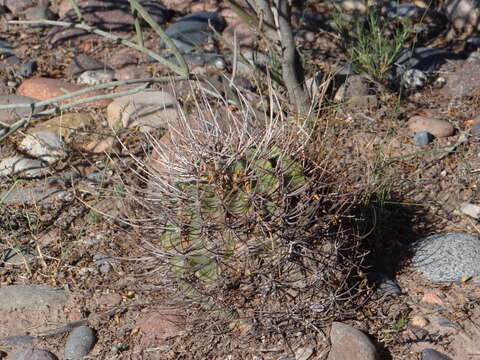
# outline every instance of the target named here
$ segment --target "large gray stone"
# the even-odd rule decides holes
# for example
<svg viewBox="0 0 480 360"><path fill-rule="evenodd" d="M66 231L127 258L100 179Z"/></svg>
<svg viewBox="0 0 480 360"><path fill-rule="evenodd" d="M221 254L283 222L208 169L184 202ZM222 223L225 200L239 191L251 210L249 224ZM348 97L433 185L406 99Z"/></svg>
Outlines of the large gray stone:
<svg viewBox="0 0 480 360"><path fill-rule="evenodd" d="M165 34L169 36L178 48L183 52L188 52L192 51L205 42L212 33L212 28L218 32L222 32L226 25L224 20L213 12L203 11L199 11L188 15L181 18L166 29ZM163 43L160 46L165 47Z"/></svg>
<svg viewBox="0 0 480 360"><path fill-rule="evenodd" d="M5 176L17 175L21 175L27 177L35 177L43 175L46 173L47 164L40 160L21 157L9 157L0 161L0 177Z"/></svg>
<svg viewBox="0 0 480 360"><path fill-rule="evenodd" d="M11 360L58 360L58 359L55 355L50 352L46 350L36 349L24 349L14 354L11 358Z"/></svg>
<svg viewBox="0 0 480 360"><path fill-rule="evenodd" d="M13 285L0 288L0 309L26 308L31 307L37 307L55 304L63 304L69 299L65 291L53 289L49 287L41 285Z"/></svg>
<svg viewBox="0 0 480 360"><path fill-rule="evenodd" d="M459 280L464 276L480 275L480 239L472 235L461 233L446 233L430 236L419 240L412 246L413 254L412 262L415 268L430 281L439 282L455 281Z"/></svg>
<svg viewBox="0 0 480 360"><path fill-rule="evenodd" d="M74 329L70 334L67 339L65 347L65 359L79 359L88 354L93 347L95 342L95 333L93 329L87 326L81 326Z"/></svg>

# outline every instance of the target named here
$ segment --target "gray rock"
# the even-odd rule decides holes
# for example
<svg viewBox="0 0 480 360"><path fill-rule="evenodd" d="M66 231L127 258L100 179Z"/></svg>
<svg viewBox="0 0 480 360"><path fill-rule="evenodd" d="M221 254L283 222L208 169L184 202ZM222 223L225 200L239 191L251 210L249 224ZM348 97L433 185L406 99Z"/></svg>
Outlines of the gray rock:
<svg viewBox="0 0 480 360"><path fill-rule="evenodd" d="M0 122L4 123L7 125L11 125L15 122L22 118L29 116L31 111L31 107L14 107L10 109L0 109ZM33 104L36 100L32 98L23 96L13 95L0 95L0 105L30 104ZM34 107L34 114L43 111L44 107Z"/></svg>
<svg viewBox="0 0 480 360"><path fill-rule="evenodd" d="M50 352L46 350L36 349L24 349L14 354L11 358L11 360L58 360L58 359L55 355Z"/></svg>
<svg viewBox="0 0 480 360"><path fill-rule="evenodd" d="M54 20L58 17L51 11L50 11L47 4L38 4L38 5L30 9L26 10L24 14L27 21L28 20ZM42 25L32 25L35 26L44 26Z"/></svg>
<svg viewBox="0 0 480 360"><path fill-rule="evenodd" d="M49 287L41 285L10 285L12 286L0 287L0 309L7 309L29 307L37 307L55 304L63 304L67 301L68 297L65 291L53 289Z"/></svg>
<svg viewBox="0 0 480 360"><path fill-rule="evenodd" d="M421 354L422 355L421 360L452 360L451 358L433 349L424 349Z"/></svg>
<svg viewBox="0 0 480 360"><path fill-rule="evenodd" d="M51 131L38 131L38 132L27 134L20 144L19 148L30 155L47 163L52 164L66 156L65 145L59 135Z"/></svg>
<svg viewBox="0 0 480 360"><path fill-rule="evenodd" d="M34 258L34 256L29 248L25 246L23 246L17 249L12 248L8 248L4 249L0 256L0 265L21 266L28 264L32 262Z"/></svg>
<svg viewBox="0 0 480 360"><path fill-rule="evenodd" d="M45 175L48 164L40 160L36 159L32 159L20 157L10 157L4 159L0 161L0 177L5 176L15 175L19 175L27 177L36 177L40 176Z"/></svg>
<svg viewBox="0 0 480 360"><path fill-rule="evenodd" d="M377 287L377 291L381 294L385 296L389 296L394 297L401 296L402 292L400 288L396 283L383 273L377 272L371 272L367 274L367 279L375 283Z"/></svg>
<svg viewBox="0 0 480 360"><path fill-rule="evenodd" d="M68 192L56 188L45 186L37 186L35 187L30 187L26 188L22 187L16 187L12 189L4 191L0 195L1 203L6 205L19 204L31 204L48 203L57 200L65 199L69 196Z"/></svg>
<svg viewBox="0 0 480 360"><path fill-rule="evenodd" d="M93 329L87 326L81 326L74 329L70 334L67 339L65 347L65 359L78 359L88 354L93 347L95 343L95 333Z"/></svg>
<svg viewBox="0 0 480 360"><path fill-rule="evenodd" d="M408 89L417 89L421 88L427 83L428 79L426 73L420 70L416 69L410 69L406 71L401 75L401 77L400 84L404 87Z"/></svg>
<svg viewBox="0 0 480 360"><path fill-rule="evenodd" d="M29 77L37 70L38 64L36 61L28 61L20 66L20 68L19 72L22 77Z"/></svg>
<svg viewBox="0 0 480 360"><path fill-rule="evenodd" d="M226 25L225 21L215 13L206 11L202 11L200 12L195 12L181 18L169 26L165 31L166 35L168 35L179 49L181 52L190 52L194 50L199 46L207 41L212 34L211 26L216 32L222 32ZM160 45L165 49L165 44L163 43Z"/></svg>
<svg viewBox="0 0 480 360"><path fill-rule="evenodd" d="M19 335L17 336L11 336L3 338L0 338L0 346L13 347L29 346L33 346L34 337L33 336L25 335Z"/></svg>
<svg viewBox="0 0 480 360"><path fill-rule="evenodd" d="M423 147L429 144L433 139L433 135L427 131L420 131L415 134L412 140L412 141L414 145L419 147Z"/></svg>
<svg viewBox="0 0 480 360"><path fill-rule="evenodd" d="M459 62L453 71L444 74L446 84L441 88L439 93L446 98L460 98L464 96L472 96L480 90L480 60L471 60L473 61Z"/></svg>
<svg viewBox="0 0 480 360"><path fill-rule="evenodd" d="M329 354L327 360L343 360L347 359L364 360L377 360L377 352L375 347L371 340L362 332L348 325L333 321L330 333L330 337L332 346Z"/></svg>
<svg viewBox="0 0 480 360"><path fill-rule="evenodd" d="M384 16L394 18L406 19L411 17L420 16L424 11L423 9L413 4L401 4L396 1L390 1L385 8L383 12Z"/></svg>
<svg viewBox="0 0 480 360"><path fill-rule="evenodd" d="M9 43L4 40L0 39L0 54L12 54L12 51L13 49Z"/></svg>
<svg viewBox="0 0 480 360"><path fill-rule="evenodd" d="M86 54L81 54L76 56L68 67L66 71L67 75L72 76L77 76L84 72L88 70L112 70L103 63L92 57Z"/></svg>
<svg viewBox="0 0 480 360"><path fill-rule="evenodd" d="M460 280L464 276L480 275L480 241L477 236L461 233L446 233L427 237L419 240L412 245L413 256L412 261L415 268L429 280L435 282L443 282Z"/></svg>
<svg viewBox="0 0 480 360"><path fill-rule="evenodd" d="M109 272L112 268L115 263L114 259L107 255L101 254L97 254L93 256L93 261L98 268L101 273L105 274Z"/></svg>

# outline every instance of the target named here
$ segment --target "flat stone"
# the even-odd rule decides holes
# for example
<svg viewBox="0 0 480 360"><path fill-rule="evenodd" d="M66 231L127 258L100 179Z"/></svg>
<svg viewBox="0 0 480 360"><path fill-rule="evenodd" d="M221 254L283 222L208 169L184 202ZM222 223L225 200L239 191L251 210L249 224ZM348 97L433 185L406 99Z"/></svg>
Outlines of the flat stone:
<svg viewBox="0 0 480 360"><path fill-rule="evenodd" d="M69 76L79 76L82 72L90 70L111 70L104 63L86 54L81 54L75 57L74 57L72 61L67 68L66 73Z"/></svg>
<svg viewBox="0 0 480 360"><path fill-rule="evenodd" d="M24 349L14 354L11 358L11 360L58 360L58 358L52 353L46 350L36 349Z"/></svg>
<svg viewBox="0 0 480 360"><path fill-rule="evenodd" d="M411 132L416 133L425 131L431 134L436 137L447 137L453 135L455 130L454 126L445 120L431 117L419 116L412 116L408 122L408 126Z"/></svg>
<svg viewBox="0 0 480 360"><path fill-rule="evenodd" d="M77 0L76 2L82 14L84 21L89 25L99 29L121 35L130 32L133 28L133 19L129 1L127 0ZM77 43L93 36L81 29L59 27L55 27L49 32L51 44L56 44L69 41ZM140 3L157 24L161 24L168 20L174 13L161 5L158 1L152 0L139 0ZM74 10L70 9L59 19L61 21L77 23L78 19ZM94 35L93 37L99 37Z"/></svg>
<svg viewBox="0 0 480 360"><path fill-rule="evenodd" d="M34 337L33 336L25 335L19 335L15 336L10 336L2 338L0 338L0 346L12 347L31 346L32 346L34 341Z"/></svg>
<svg viewBox="0 0 480 360"><path fill-rule="evenodd" d="M65 350L65 360L74 359L79 359L87 355L93 347L96 339L95 335L95 331L91 328L87 326L81 326L74 329L69 335L66 341Z"/></svg>
<svg viewBox="0 0 480 360"><path fill-rule="evenodd" d="M140 343L144 346L149 346L157 344L170 337L178 335L185 330L185 317L179 314L173 309L164 309L157 312L149 313L139 319L136 325L140 330L140 336L141 334Z"/></svg>
<svg viewBox="0 0 480 360"><path fill-rule="evenodd" d="M164 128L168 127L169 123L174 122L178 118L177 107L177 103L175 97L169 93L164 91L143 91L138 93L117 98L107 107L107 119L110 126L114 128L121 126L125 128L129 127L140 126L140 131L147 131L153 128Z"/></svg>
<svg viewBox="0 0 480 360"><path fill-rule="evenodd" d="M347 77L345 81L338 89L334 97L334 102L343 102L352 99L352 97L369 95L370 92L369 85L364 77L360 75L352 75Z"/></svg>
<svg viewBox="0 0 480 360"><path fill-rule="evenodd" d="M480 219L480 206L470 203L464 202L460 204L459 205L459 210L461 213L476 219Z"/></svg>
<svg viewBox="0 0 480 360"><path fill-rule="evenodd" d="M46 173L46 169L48 166L46 163L37 159L32 159L21 157L10 157L4 159L0 161L0 176L21 175L27 177L35 177L40 176Z"/></svg>
<svg viewBox="0 0 480 360"><path fill-rule="evenodd" d="M224 29L226 25L225 21L214 12L200 11L201 12L192 13L181 18L169 26L164 32L170 37L181 52L189 52L194 50L207 41L212 34L212 26L217 32L221 33ZM160 46L165 47L163 43Z"/></svg>
<svg viewBox="0 0 480 360"><path fill-rule="evenodd" d="M114 79L114 70L87 70L78 76L77 80L77 84L84 85L92 86L110 82Z"/></svg>
<svg viewBox="0 0 480 360"><path fill-rule="evenodd" d="M55 132L47 131L38 131L38 132L27 134L21 142L19 146L20 149L28 154L49 164L52 164L65 157L66 157L65 145L59 136Z"/></svg>
<svg viewBox="0 0 480 360"><path fill-rule="evenodd" d="M41 285L13 285L9 286L0 287L0 309L24 308L45 306L55 304L63 304L67 302L68 297L65 291L53 289L49 287Z"/></svg>
<svg viewBox="0 0 480 360"><path fill-rule="evenodd" d="M0 109L0 122L1 122L7 125L11 125L17 121L30 115L31 109L30 107L18 107L20 108L6 109ZM11 95L0 95L0 105L23 104L33 104L36 100L33 98L25 96ZM44 107L35 107L33 113L35 114L43 111Z"/></svg>
<svg viewBox="0 0 480 360"><path fill-rule="evenodd" d="M47 131L54 132L63 139L68 140L74 136L79 135L79 131L87 127L92 123L93 119L92 115L87 113L66 113L61 115L45 121L43 121L35 125L31 130L29 129L28 133L34 133L42 131Z"/></svg>
<svg viewBox="0 0 480 360"><path fill-rule="evenodd" d="M459 280L465 276L469 276L480 275L480 241L477 236L461 233L446 233L431 236L418 240L412 247L413 254L412 261L415 268L424 276L429 280L435 282L446 282Z"/></svg>
<svg viewBox="0 0 480 360"><path fill-rule="evenodd" d="M453 72L448 72L444 75L446 83L440 90L439 93L443 96L449 98L461 98L465 96L476 96L480 95L480 60L460 63Z"/></svg>
<svg viewBox="0 0 480 360"><path fill-rule="evenodd" d="M332 346L329 354L327 360L349 360L353 359L358 360L377 360L377 355L376 348L370 339L362 332L348 325L333 321L330 333L330 337Z"/></svg>
<svg viewBox="0 0 480 360"><path fill-rule="evenodd" d="M62 190L56 188L45 186L37 186L35 187L30 187L26 188L22 187L16 187L10 190L5 191L0 194L0 203L10 205L15 204L32 204L49 203L58 200L62 199L67 198L69 194Z"/></svg>
<svg viewBox="0 0 480 360"><path fill-rule="evenodd" d="M47 100L83 89L85 87L60 80L40 77L38 78L33 78L24 80L17 90L17 95L27 96L39 100ZM62 105L68 103L93 96L103 95L103 93L99 91L93 91L61 102ZM105 99L78 105L83 106L93 105L101 107L106 107L112 101L109 99Z"/></svg>

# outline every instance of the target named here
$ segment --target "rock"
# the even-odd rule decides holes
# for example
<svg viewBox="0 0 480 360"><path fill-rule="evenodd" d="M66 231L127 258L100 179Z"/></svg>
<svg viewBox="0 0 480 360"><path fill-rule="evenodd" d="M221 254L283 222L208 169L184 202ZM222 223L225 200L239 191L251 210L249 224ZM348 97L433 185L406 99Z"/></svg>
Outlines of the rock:
<svg viewBox="0 0 480 360"><path fill-rule="evenodd" d="M140 329L140 336L141 334L140 343L144 346L149 346L157 344L170 337L178 335L185 330L185 320L184 316L177 314L175 310L171 309L164 309L157 312L148 313L137 321L136 327Z"/></svg>
<svg viewBox="0 0 480 360"><path fill-rule="evenodd" d="M41 122L35 125L28 133L33 133L46 131L56 133L59 137L67 140L71 138L76 135L79 135L79 131L84 128L85 128L91 124L93 120L91 114L85 113L66 113L59 116L53 118L46 121Z"/></svg>
<svg viewBox="0 0 480 360"><path fill-rule="evenodd" d="M456 30L472 33L474 29L478 28L479 22L478 13L479 5L478 1L474 0L446 0L443 6L445 14L447 18L453 25Z"/></svg>
<svg viewBox="0 0 480 360"><path fill-rule="evenodd" d="M329 354L327 360L348 360L352 359L359 360L377 360L377 355L376 348L370 339L362 332L348 325L338 322L333 322L330 333L330 337L332 346Z"/></svg>
<svg viewBox="0 0 480 360"><path fill-rule="evenodd" d="M63 199L67 199L69 196L68 192L55 188L45 186L44 184L39 186L33 187L24 188L26 187L17 187L5 191L0 193L0 197L2 204L10 205L15 204L34 204L47 203Z"/></svg>
<svg viewBox="0 0 480 360"><path fill-rule="evenodd" d="M414 116L409 119L408 124L409 129L413 132L416 133L424 131L429 133L436 137L447 137L453 135L455 130L452 124L445 120L431 117L419 116Z"/></svg>
<svg viewBox="0 0 480 360"><path fill-rule="evenodd" d="M420 131L415 134L412 140L412 142L415 146L422 147L423 147L429 144L433 139L433 135L427 131Z"/></svg>
<svg viewBox="0 0 480 360"><path fill-rule="evenodd" d="M86 71L91 70L107 70L105 71L112 70L106 66L106 65L92 57L86 54L81 54L76 56L69 65L66 72L67 76L77 76Z"/></svg>
<svg viewBox="0 0 480 360"><path fill-rule="evenodd" d="M418 315L414 315L410 320L410 324L417 327L422 328L426 327L427 326L429 322L428 321L425 317Z"/></svg>
<svg viewBox="0 0 480 360"><path fill-rule="evenodd" d="M12 46L7 42L4 40L0 39L0 55L11 55L12 53L11 51L13 50Z"/></svg>
<svg viewBox="0 0 480 360"><path fill-rule="evenodd" d="M143 91L138 93L117 98L107 107L107 117L109 125L113 128L120 126L126 127L140 126L141 131L147 131L153 128L166 128L170 122L175 122L178 117L177 108L177 102L174 96L164 91Z"/></svg>
<svg viewBox="0 0 480 360"><path fill-rule="evenodd" d="M439 93L446 98L461 98L465 96L471 96L480 93L480 60L469 61L458 64L452 72L448 72L444 74L446 84L440 89Z"/></svg>
<svg viewBox="0 0 480 360"><path fill-rule="evenodd" d="M443 64L448 60L460 59L460 56L452 52L442 49L434 48L418 47L413 49L407 48L402 49L393 63L392 72L392 77L396 83L400 83L403 75L406 71L414 69L419 70L428 76L432 74Z"/></svg>
<svg viewBox="0 0 480 360"><path fill-rule="evenodd" d="M404 19L421 16L424 11L425 10L419 7L414 4L401 4L395 1L390 1L387 5L383 12L383 15L390 18L397 18Z"/></svg>
<svg viewBox="0 0 480 360"><path fill-rule="evenodd" d="M69 335L66 341L65 350L65 360L74 359L79 359L88 354L93 347L95 343L95 333L93 329L87 326L81 326L74 329Z"/></svg>
<svg viewBox="0 0 480 360"><path fill-rule="evenodd" d="M478 135L480 134L480 116L476 117L479 118L478 120L475 120L471 127L471 134L474 135Z"/></svg>
<svg viewBox="0 0 480 360"><path fill-rule="evenodd" d="M120 69L126 66L132 65L136 65L140 62L140 58L141 54L137 51L133 49L129 48L125 48L117 51L110 57L106 60L109 66L113 69Z"/></svg>
<svg viewBox="0 0 480 360"><path fill-rule="evenodd" d="M0 176L21 175L27 177L36 177L45 174L45 170L48 165L44 162L36 159L32 159L20 157L10 157L4 159L0 161Z"/></svg>
<svg viewBox="0 0 480 360"><path fill-rule="evenodd" d="M353 110L355 111L367 109L372 109L377 107L378 103L378 99L376 95L363 95L361 96L353 96L346 102L345 107L346 110Z"/></svg>
<svg viewBox="0 0 480 360"><path fill-rule="evenodd" d="M355 97L364 96L369 95L370 91L370 87L366 80L363 76L359 75L352 75L347 77L345 81L338 89L334 97L334 102L342 102L347 101Z"/></svg>
<svg viewBox="0 0 480 360"><path fill-rule="evenodd" d="M0 262L2 265L13 266L23 266L32 263L35 257L27 247L21 247L17 249L8 248L4 249L0 257L1 258Z"/></svg>
<svg viewBox="0 0 480 360"><path fill-rule="evenodd" d="M65 145L61 139L56 133L49 131L38 131L38 132L27 134L22 141L19 146L21 150L32 156L49 164L52 164L65 157L66 157Z"/></svg>
<svg viewBox="0 0 480 360"><path fill-rule="evenodd" d="M115 263L114 259L107 255L101 254L97 254L93 256L93 261L98 268L101 273L105 274L111 271L111 270Z"/></svg>
<svg viewBox="0 0 480 360"><path fill-rule="evenodd" d="M56 97L65 95L64 89L68 93L78 91L83 89L83 87L78 85L69 83L61 80L40 77L24 80L17 90L17 95L27 96L39 100L48 100ZM94 91L66 100L62 101L61 104L69 103L78 100L93 96L101 95L102 93L98 91ZM112 101L108 99L105 99L78 105L81 106L95 105L101 107L106 107Z"/></svg>
<svg viewBox="0 0 480 360"><path fill-rule="evenodd" d="M144 67L135 65L130 65L132 66L126 66L120 69L115 70L114 77L118 80L129 80L134 79L149 78L151 75Z"/></svg>
<svg viewBox="0 0 480 360"><path fill-rule="evenodd" d="M0 122L10 125L21 119L29 116L31 111L31 107L17 107L19 108L5 109L0 109ZM24 96L12 95L0 95L0 105L15 104L33 104L36 100L33 98ZM35 114L43 111L44 107L40 106L41 107L35 107L33 113Z"/></svg>
<svg viewBox="0 0 480 360"><path fill-rule="evenodd" d="M133 17L131 11L129 0L77 0L76 2L82 14L84 21L89 25L102 30L119 34L129 34L133 27ZM97 36L80 29L59 27L55 27L49 33L50 39L50 43L57 44L68 41L78 43L79 41ZM139 0L140 3L157 24L161 24L168 20L174 13L168 10L157 1L153 0ZM74 10L70 9L59 19L61 21L77 23L78 19Z"/></svg>
<svg viewBox="0 0 480 360"><path fill-rule="evenodd" d="M464 202L459 205L459 210L460 212L473 218L479 219L480 217L480 206L473 204Z"/></svg>
<svg viewBox="0 0 480 360"><path fill-rule="evenodd" d="M33 349L25 349L18 352L14 354L11 358L11 360L58 360L58 359L55 355L48 351L47 350L35 349L31 348Z"/></svg>
<svg viewBox="0 0 480 360"><path fill-rule="evenodd" d="M375 283L377 287L378 292L385 296L390 296L395 297L399 296L403 293L400 288L396 283L383 273L377 272L371 272L366 275L368 280Z"/></svg>
<svg viewBox="0 0 480 360"><path fill-rule="evenodd" d="M105 307L111 307L119 305L122 301L122 296L116 293L105 293L107 294L102 294L100 297L96 298L96 302L98 306Z"/></svg>
<svg viewBox="0 0 480 360"><path fill-rule="evenodd" d="M11 12L14 14L17 14L28 8L33 6L35 4L30 0L5 0L3 3L6 8Z"/></svg>
<svg viewBox="0 0 480 360"><path fill-rule="evenodd" d="M421 352L422 358L421 356L421 360L452 360L451 358L433 349L425 349Z"/></svg>
<svg viewBox="0 0 480 360"><path fill-rule="evenodd" d="M49 305L66 303L68 298L66 293L61 290L56 290L46 286L40 285L13 285L9 286L4 286L0 288L0 309L24 308L45 306Z"/></svg>
<svg viewBox="0 0 480 360"><path fill-rule="evenodd" d="M308 360L311 356L313 354L314 350L312 347L303 347L296 350L295 351L295 360Z"/></svg>
<svg viewBox="0 0 480 360"><path fill-rule="evenodd" d="M238 74L245 75L251 75L254 68L257 67L264 68L271 63L271 59L266 55L262 53L257 51L248 50L241 53L243 58L236 58L237 64L237 70ZM233 54L228 54L225 56L232 64L235 60Z"/></svg>
<svg viewBox="0 0 480 360"><path fill-rule="evenodd" d="M409 89L418 89L423 87L427 83L428 79L426 73L420 70L416 69L410 69L406 71L401 75L400 84L402 87Z"/></svg>
<svg viewBox="0 0 480 360"><path fill-rule="evenodd" d="M37 69L38 65L36 61L28 61L20 66L20 68L19 72L22 77L30 77Z"/></svg>
<svg viewBox="0 0 480 360"><path fill-rule="evenodd" d="M33 346L34 338L33 336L25 335L18 335L16 336L12 336L1 338L0 339L0 346L13 347L29 346Z"/></svg>
<svg viewBox="0 0 480 360"><path fill-rule="evenodd" d="M431 236L421 239L414 243L412 247L413 254L412 261L415 268L430 281L437 282L456 281L465 276L469 276L480 275L480 240L475 236L462 233L446 233Z"/></svg>
<svg viewBox="0 0 480 360"><path fill-rule="evenodd" d="M111 82L114 78L114 70L87 70L82 73L77 79L77 84L83 85L87 85L91 86L98 85L104 83Z"/></svg>
<svg viewBox="0 0 480 360"><path fill-rule="evenodd" d="M216 31L220 33L223 31L226 25L225 21L215 13L206 11L202 11L200 12L192 13L181 18L169 26L164 32L170 37L177 47L182 52L189 52L194 50L207 41L212 34L211 26ZM165 44L162 42L161 47L166 48Z"/></svg>
<svg viewBox="0 0 480 360"><path fill-rule="evenodd" d="M49 10L48 6L49 5L40 3L36 6L30 9L26 10L24 14L27 21L28 20L54 20L58 17L53 12ZM36 26L40 26L38 25L33 25ZM39 25L42 26L44 25Z"/></svg>

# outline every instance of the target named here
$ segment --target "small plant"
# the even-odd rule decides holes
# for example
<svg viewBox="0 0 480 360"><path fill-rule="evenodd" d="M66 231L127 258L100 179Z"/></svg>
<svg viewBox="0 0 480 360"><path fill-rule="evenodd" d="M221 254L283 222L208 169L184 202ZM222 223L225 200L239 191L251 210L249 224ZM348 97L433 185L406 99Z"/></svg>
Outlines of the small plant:
<svg viewBox="0 0 480 360"><path fill-rule="evenodd" d="M338 12L335 16L336 29L343 39L342 45L343 51L347 58L352 64L353 70L358 73L363 73L371 76L373 80L381 83L385 83L389 80L388 75L395 60L412 32L411 24L406 20L402 20L384 19L380 7L368 7L366 13L363 15L357 13L348 18L345 14ZM353 21L347 21L349 18Z"/></svg>

